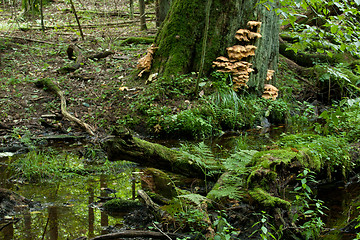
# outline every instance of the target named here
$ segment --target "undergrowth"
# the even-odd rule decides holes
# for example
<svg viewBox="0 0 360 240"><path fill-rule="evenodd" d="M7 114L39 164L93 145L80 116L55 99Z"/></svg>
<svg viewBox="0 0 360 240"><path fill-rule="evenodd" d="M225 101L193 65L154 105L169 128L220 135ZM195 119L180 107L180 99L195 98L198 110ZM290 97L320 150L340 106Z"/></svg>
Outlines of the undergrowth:
<svg viewBox="0 0 360 240"><path fill-rule="evenodd" d="M60 152L56 150L48 148L46 151L39 151L33 150L25 154L17 156L14 160L10 160L9 168L13 171L13 178L19 178L31 182L56 181L56 180L70 178L75 175L104 174L115 174L121 172L130 167L129 163L123 162L114 162L104 161L100 164L90 164L77 154L69 152Z"/></svg>

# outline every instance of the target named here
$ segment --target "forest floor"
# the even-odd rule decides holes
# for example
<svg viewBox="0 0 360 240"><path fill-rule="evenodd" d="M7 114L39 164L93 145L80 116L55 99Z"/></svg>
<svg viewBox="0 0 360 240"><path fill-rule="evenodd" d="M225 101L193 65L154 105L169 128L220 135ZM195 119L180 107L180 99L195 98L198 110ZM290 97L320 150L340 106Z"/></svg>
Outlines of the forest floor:
<svg viewBox="0 0 360 240"><path fill-rule="evenodd" d="M78 135L85 132L75 124L62 118L61 114L59 97L38 87L36 83L39 79L47 78L56 83L64 94L67 104L67 110L73 115L91 126L99 136L106 132L108 126L115 124L118 116L128 105L131 98L141 91L143 83L139 82L129 82L128 77L136 67L138 59L144 55L150 44L122 44L128 37L154 37L156 30L154 19L154 14L148 14L147 23L148 31L140 31L139 14L135 13L134 19L130 19L127 1L121 1L116 5L102 5L95 1L89 1L84 5L75 5L84 34L85 39L81 40L74 15L70 10L70 5L62 1L56 1L44 7L45 32L41 32L40 19L25 20L21 17L20 6L15 9L9 6L1 6L0 19L0 56L1 60L0 69L0 133L2 146L6 145L13 135L20 138L23 133L30 132L33 136L52 135L60 133ZM112 51L113 55L97 60L86 60L84 65L75 71L67 73L61 73L57 70L74 63L68 57L66 52L69 45L76 45L85 56L99 52ZM152 5L147 7L147 12L154 12Z"/></svg>

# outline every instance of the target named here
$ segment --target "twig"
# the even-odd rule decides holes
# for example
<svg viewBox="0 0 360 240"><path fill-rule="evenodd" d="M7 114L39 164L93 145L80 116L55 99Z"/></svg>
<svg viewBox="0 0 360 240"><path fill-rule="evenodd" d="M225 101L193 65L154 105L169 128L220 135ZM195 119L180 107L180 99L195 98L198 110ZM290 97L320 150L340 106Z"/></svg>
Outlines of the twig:
<svg viewBox="0 0 360 240"><path fill-rule="evenodd" d="M41 240L45 240L44 239L46 232L46 231L49 221L50 218L48 216L47 220L44 230Z"/></svg>
<svg viewBox="0 0 360 240"><path fill-rule="evenodd" d="M17 223L20 219L21 218L17 218L13 220L12 220L4 225L0 227L0 231L11 224Z"/></svg>
<svg viewBox="0 0 360 240"><path fill-rule="evenodd" d="M77 15L74 5L72 0L70 0L71 7L74 13L75 18L77 22L77 23L80 33L82 39L84 42L84 35L81 27L80 22Z"/></svg>
<svg viewBox="0 0 360 240"><path fill-rule="evenodd" d="M153 225L158 231L169 239L172 240L172 238L171 238L158 227L157 226L154 222L152 223Z"/></svg>

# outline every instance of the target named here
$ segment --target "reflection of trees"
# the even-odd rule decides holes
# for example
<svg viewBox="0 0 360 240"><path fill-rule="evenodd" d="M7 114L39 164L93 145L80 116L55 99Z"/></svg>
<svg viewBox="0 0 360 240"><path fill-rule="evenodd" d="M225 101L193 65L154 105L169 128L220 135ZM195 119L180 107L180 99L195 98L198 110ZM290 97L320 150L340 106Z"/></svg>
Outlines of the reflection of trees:
<svg viewBox="0 0 360 240"><path fill-rule="evenodd" d="M58 238L58 220L57 207L55 206L49 206L48 209L49 224L49 228L50 240L57 240Z"/></svg>
<svg viewBox="0 0 360 240"><path fill-rule="evenodd" d="M89 185L88 189L89 193L88 208L88 237L90 238L94 237L94 220L95 222L94 208L89 204L92 204L94 201L94 190L92 185Z"/></svg>
<svg viewBox="0 0 360 240"><path fill-rule="evenodd" d="M105 227L108 226L108 215L103 212L101 212L101 217L100 224L101 222L101 227ZM100 178L100 189L103 188L107 188L107 179L106 175L101 175ZM105 190L100 192L101 197L107 197L108 195ZM108 232L102 228L101 233L101 234L105 234Z"/></svg>
<svg viewBox="0 0 360 240"><path fill-rule="evenodd" d="M4 236L4 239L14 239L14 228L13 223L8 225L4 228L3 228L1 232L2 232L2 235L0 235L1 236Z"/></svg>
<svg viewBox="0 0 360 240"><path fill-rule="evenodd" d="M31 216L29 211L28 208L24 214L25 235L25 239L30 240L32 240L33 239L31 223Z"/></svg>
<svg viewBox="0 0 360 240"><path fill-rule="evenodd" d="M132 196L131 191L135 191L133 183L138 184L134 179L130 179L132 170L130 168L126 171L117 173L116 175L87 176L86 178L82 176L75 176L64 181L56 183L44 183L37 185L24 185L18 192L19 194L30 198L35 202L40 202L43 207L50 203L54 205L43 210L39 209L33 209L31 214L28 212L23 212L21 216L21 222L13 226L9 226L0 232L0 239L41 239L44 233L47 239L74 239L80 236L85 236L91 238L102 233L102 227L106 227L110 225L118 225L123 219L110 217L106 214L101 212L96 208L92 208L89 204L97 201L96 196L100 196L105 197L109 195L98 188L106 187L115 188L118 192L116 196L126 199ZM111 184L116 182L116 186Z"/></svg>

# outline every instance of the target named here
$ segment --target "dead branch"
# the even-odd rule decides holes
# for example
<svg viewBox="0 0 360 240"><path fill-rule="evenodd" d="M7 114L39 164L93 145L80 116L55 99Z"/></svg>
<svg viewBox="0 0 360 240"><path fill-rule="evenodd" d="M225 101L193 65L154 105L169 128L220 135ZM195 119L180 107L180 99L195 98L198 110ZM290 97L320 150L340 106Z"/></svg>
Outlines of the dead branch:
<svg viewBox="0 0 360 240"><path fill-rule="evenodd" d="M88 59L94 60L98 60L102 58L106 58L106 57L111 55L115 53L112 51L105 51L103 52L95 53L95 54L88 56Z"/></svg>
<svg viewBox="0 0 360 240"><path fill-rule="evenodd" d="M81 26L80 22L75 9L74 5L72 0L70 0L70 3L72 11L74 14L77 24L79 29L80 35L83 41L84 41L84 36Z"/></svg>
<svg viewBox="0 0 360 240"><path fill-rule="evenodd" d="M140 20L129 20L131 21L117 22L108 23L100 24L93 24L81 25L82 28L89 28L108 27L115 27L127 25L138 22ZM67 24L69 25L57 26L45 26L45 30L50 29L57 29L72 28L76 28L79 26L75 24ZM20 28L20 30L42 30L42 28L40 27L33 27L29 28Z"/></svg>
<svg viewBox="0 0 360 240"><path fill-rule="evenodd" d="M14 36L10 36L0 35L0 38L12 39L20 41L33 42L39 43L43 43L53 45L57 45L58 43L46 41L39 40L26 38Z"/></svg>
<svg viewBox="0 0 360 240"><path fill-rule="evenodd" d="M60 97L61 103L61 112L64 117L70 121L75 123L79 125L81 127L86 130L86 132L93 136L95 135L94 132L93 128L79 119L71 115L67 110L66 104L66 100L63 94L63 93L56 84L49 79L40 79L36 84L38 85L36 86L46 87L48 91L52 92L58 96Z"/></svg>

